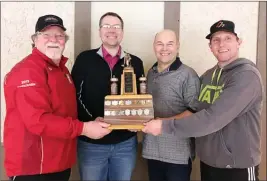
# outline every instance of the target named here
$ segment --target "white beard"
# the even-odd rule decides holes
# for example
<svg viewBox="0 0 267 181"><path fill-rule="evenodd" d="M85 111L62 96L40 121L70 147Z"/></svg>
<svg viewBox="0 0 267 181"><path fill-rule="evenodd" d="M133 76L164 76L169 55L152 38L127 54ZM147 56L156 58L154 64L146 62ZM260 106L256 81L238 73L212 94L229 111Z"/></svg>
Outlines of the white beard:
<svg viewBox="0 0 267 181"><path fill-rule="evenodd" d="M58 51L48 50L46 52L46 56L53 60L54 59L60 59L62 55L61 52L62 51Z"/></svg>
<svg viewBox="0 0 267 181"><path fill-rule="evenodd" d="M52 59L54 63L58 65L61 59L63 51L63 47L62 47L57 44L48 44L46 49L45 55L51 59ZM47 48L50 46L56 46L60 48Z"/></svg>

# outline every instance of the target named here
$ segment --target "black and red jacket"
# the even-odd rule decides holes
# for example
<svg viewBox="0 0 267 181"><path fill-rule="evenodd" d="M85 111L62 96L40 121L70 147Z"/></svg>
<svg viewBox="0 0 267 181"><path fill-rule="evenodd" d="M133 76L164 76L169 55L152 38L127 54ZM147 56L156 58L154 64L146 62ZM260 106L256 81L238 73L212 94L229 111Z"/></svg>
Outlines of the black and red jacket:
<svg viewBox="0 0 267 181"><path fill-rule="evenodd" d="M118 84L118 89L120 92L120 81L123 70L124 58L125 52L121 51L122 52L120 58L111 71L110 67L104 59L102 53L102 48L85 51L79 54L76 60L71 73L76 89L77 93L78 111L78 119L84 122L91 121L98 117L104 117L104 99L106 95L110 95L110 86L111 84L110 79L114 76L119 79ZM119 143L128 139L137 134L126 130L113 130L111 133L100 139L96 140L88 138L84 136L80 136L80 139L91 143L102 144L114 144ZM142 75L145 76L144 73L143 63L140 58L130 54L131 58L131 64L134 69L136 75L137 87L139 93L139 79Z"/></svg>

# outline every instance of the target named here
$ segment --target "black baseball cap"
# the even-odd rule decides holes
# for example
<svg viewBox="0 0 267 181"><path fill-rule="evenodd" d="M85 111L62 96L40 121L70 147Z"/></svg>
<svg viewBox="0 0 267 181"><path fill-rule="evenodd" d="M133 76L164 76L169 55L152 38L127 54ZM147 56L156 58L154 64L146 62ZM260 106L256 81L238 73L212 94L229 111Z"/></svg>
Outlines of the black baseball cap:
<svg viewBox="0 0 267 181"><path fill-rule="evenodd" d="M235 32L235 25L232 21L226 20L221 20L213 24L210 28L210 35L209 33L206 37L206 39L210 39L212 35L213 34L219 31L223 31L230 32L236 35L237 37L237 34Z"/></svg>
<svg viewBox="0 0 267 181"><path fill-rule="evenodd" d="M50 15L45 15L38 18L35 28L35 32L41 31L46 28L50 26L57 26L61 28L65 31L66 31L66 29L63 24L63 20L59 17L58 16L49 14Z"/></svg>

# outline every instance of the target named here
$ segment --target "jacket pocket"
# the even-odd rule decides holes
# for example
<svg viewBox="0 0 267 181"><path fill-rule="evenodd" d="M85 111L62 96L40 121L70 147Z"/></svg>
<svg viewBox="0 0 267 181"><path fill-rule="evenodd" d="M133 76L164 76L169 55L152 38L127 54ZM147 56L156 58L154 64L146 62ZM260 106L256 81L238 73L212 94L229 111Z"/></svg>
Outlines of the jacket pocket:
<svg viewBox="0 0 267 181"><path fill-rule="evenodd" d="M229 156L232 161L233 164L235 164L235 163L232 152L228 149L230 148L227 148L225 141L225 140L221 131L219 132L220 138L220 142L223 149L225 153Z"/></svg>

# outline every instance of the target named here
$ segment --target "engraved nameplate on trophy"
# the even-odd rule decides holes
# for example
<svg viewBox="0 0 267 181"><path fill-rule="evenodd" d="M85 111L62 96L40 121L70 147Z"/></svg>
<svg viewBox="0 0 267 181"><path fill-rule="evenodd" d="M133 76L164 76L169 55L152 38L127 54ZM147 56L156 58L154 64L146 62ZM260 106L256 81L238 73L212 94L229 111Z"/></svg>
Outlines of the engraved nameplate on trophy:
<svg viewBox="0 0 267 181"><path fill-rule="evenodd" d="M133 74L130 72L125 72L124 75L124 84L125 82L124 93L127 94L132 94L134 93L133 86Z"/></svg>
<svg viewBox="0 0 267 181"><path fill-rule="evenodd" d="M139 79L141 83L139 87L143 89L139 89L141 94L137 94L137 90L136 77L133 67L131 65L131 58L129 54L126 54L124 58L124 67L123 72L121 76L120 95L114 95L114 93L105 97L104 107L104 118L105 122L112 124L111 125L110 129L143 129L143 123L148 121L153 118L154 118L154 114L153 103L152 95L146 93L146 77L140 77ZM114 76L111 80L112 84L117 80Z"/></svg>
<svg viewBox="0 0 267 181"><path fill-rule="evenodd" d="M121 76L121 95L135 95L137 94L136 81L136 75L134 74L134 70L132 66L130 64L130 59L131 59L129 54L126 54L124 58L124 67L123 72Z"/></svg>

